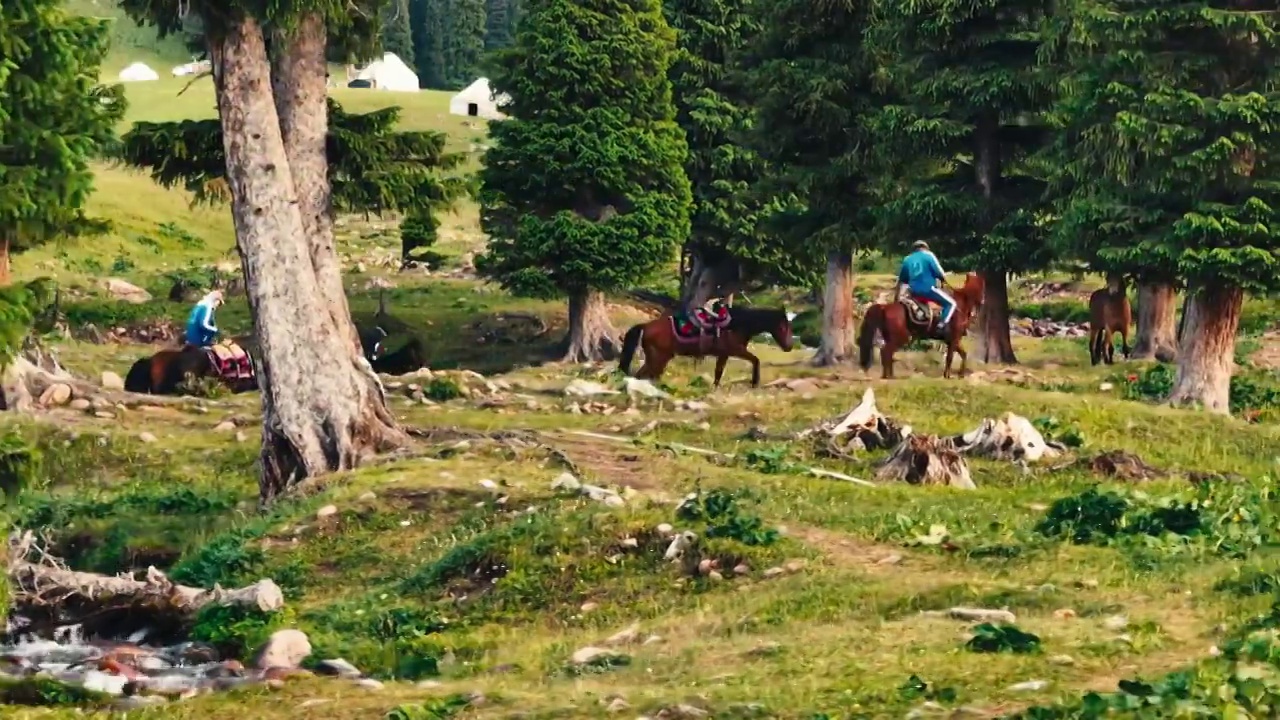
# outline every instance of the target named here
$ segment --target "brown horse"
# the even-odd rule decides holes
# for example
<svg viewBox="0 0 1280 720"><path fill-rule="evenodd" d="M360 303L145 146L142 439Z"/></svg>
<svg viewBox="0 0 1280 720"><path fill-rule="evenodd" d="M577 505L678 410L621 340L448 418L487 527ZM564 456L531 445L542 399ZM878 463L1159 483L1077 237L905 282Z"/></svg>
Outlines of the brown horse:
<svg viewBox="0 0 1280 720"><path fill-rule="evenodd" d="M174 349L165 349L138 360L132 365L125 379L125 389L131 392L164 395L176 394L192 379L210 377L217 378L233 392L247 392L258 388L247 346L252 338L233 338L230 342L224 341L209 349L190 346Z"/></svg>
<svg viewBox="0 0 1280 720"><path fill-rule="evenodd" d="M657 380L673 357L678 356L698 358L716 356L714 386L719 387L728 358L733 357L749 361L752 365L752 387L760 386L760 360L748 350L748 342L758 334L768 333L784 351L791 352L793 345L792 326L793 314L780 309L761 309L739 308L727 314L719 330L692 330L681 334L677 327L686 327L683 313L676 315L665 314L652 321L632 326L625 335L619 367L627 375L637 347L643 347L645 361L635 377Z"/></svg>
<svg viewBox="0 0 1280 720"><path fill-rule="evenodd" d="M1114 364L1114 350L1113 337L1116 332L1121 334L1123 356L1128 360L1131 351L1127 338L1131 322L1131 306L1123 285L1113 280L1105 287L1091 293L1089 304L1090 314L1090 348L1091 364L1096 366L1100 360L1108 364Z"/></svg>
<svg viewBox="0 0 1280 720"><path fill-rule="evenodd" d="M966 333L974 311L981 307L984 294L984 281L980 275L971 272L966 277L964 286L958 290L947 288L957 305L951 323L947 326L945 337L938 334L939 315L922 299L904 299L882 304L873 304L868 310L863 320L858 339L861 368L865 371L871 367L875 336L878 332L884 340L881 355L884 379L893 378L893 358L895 353L914 339L932 339L947 342L947 353L943 377L949 378L954 356L958 352L962 359L960 374L965 373L967 366L967 354L960 343Z"/></svg>

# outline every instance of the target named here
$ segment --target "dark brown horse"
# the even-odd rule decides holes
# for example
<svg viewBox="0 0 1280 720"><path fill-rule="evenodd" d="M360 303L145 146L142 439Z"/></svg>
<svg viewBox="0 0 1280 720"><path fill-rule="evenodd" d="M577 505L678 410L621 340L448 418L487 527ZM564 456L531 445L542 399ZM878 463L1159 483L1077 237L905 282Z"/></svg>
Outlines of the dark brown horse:
<svg viewBox="0 0 1280 720"><path fill-rule="evenodd" d="M706 330L677 330L688 327L683 312L676 315L665 314L651 321L633 326L625 335L619 368L627 375L637 347L643 347L645 361L635 377L657 380L675 356L700 358L716 356L714 386L719 387L728 358L733 357L749 361L752 365L752 387L760 386L760 361L748 348L749 340L760 334L769 333L781 349L788 352L793 348L792 326L793 314L780 309L761 309L739 308L726 313L722 328Z"/></svg>
<svg viewBox="0 0 1280 720"><path fill-rule="evenodd" d="M1127 339L1132 317L1131 306L1122 283L1112 281L1107 286L1091 293L1089 304L1090 314L1090 327L1089 331L1091 364L1096 366L1100 360L1108 364L1114 364L1114 350L1113 337L1116 332L1121 334L1123 356L1128 359L1131 352Z"/></svg>
<svg viewBox="0 0 1280 720"><path fill-rule="evenodd" d="M913 339L930 339L947 342L947 350L944 377L949 379L954 356L958 352L962 359L960 374L965 373L967 366L967 354L961 344L975 311L983 305L984 281L978 273L969 273L962 288L958 290L947 289L957 305L950 324L945 328L945 336L938 334L939 314L923 299L905 299L883 304L873 304L868 310L863 320L858 339L861 368L865 371L871 367L875 336L879 333L884 342L881 352L884 379L893 378L893 355Z"/></svg>
<svg viewBox="0 0 1280 720"><path fill-rule="evenodd" d="M212 348L200 348L187 345L181 348L161 350L148 357L141 358L132 365L125 379L125 389L131 392L164 395L178 394L184 385L195 379L215 377L234 393L247 392L258 388L248 348L251 339L242 337L220 342Z"/></svg>

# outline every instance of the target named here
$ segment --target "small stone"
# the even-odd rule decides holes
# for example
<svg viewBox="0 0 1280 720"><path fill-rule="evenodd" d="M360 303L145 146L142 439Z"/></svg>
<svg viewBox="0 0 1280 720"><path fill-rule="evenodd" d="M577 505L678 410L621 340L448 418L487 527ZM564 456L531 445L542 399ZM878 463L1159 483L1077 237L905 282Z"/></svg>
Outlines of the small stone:
<svg viewBox="0 0 1280 720"><path fill-rule="evenodd" d="M744 563L740 563L733 568L733 573L736 575L742 575L746 574L750 572L750 567Z"/></svg>
<svg viewBox="0 0 1280 720"><path fill-rule="evenodd" d="M630 708L630 705L622 698L614 698L607 706L606 710L611 713L615 713L624 711Z"/></svg>
<svg viewBox="0 0 1280 720"><path fill-rule="evenodd" d="M582 488L582 484L575 476L567 472L556 477L551 484L551 489L556 490L578 491Z"/></svg>
<svg viewBox="0 0 1280 720"><path fill-rule="evenodd" d="M143 432L138 435L139 440L145 443L152 443L157 442L157 437L153 434L149 432Z"/></svg>
<svg viewBox="0 0 1280 720"><path fill-rule="evenodd" d="M242 431L237 431L234 436L235 442L245 442L248 438L247 434Z"/></svg>
<svg viewBox="0 0 1280 720"><path fill-rule="evenodd" d="M625 547L632 548L636 548L639 546L639 542L636 538L628 537L629 538L624 538L621 544Z"/></svg>
<svg viewBox="0 0 1280 720"><path fill-rule="evenodd" d="M316 666L317 673L321 675L335 676L347 678L359 678L363 673L353 665L344 659L340 658L328 659L320 661Z"/></svg>
<svg viewBox="0 0 1280 720"><path fill-rule="evenodd" d="M1117 615L1108 618L1104 620L1103 625L1104 628L1110 631L1117 632L1124 630L1128 627L1128 620L1126 616Z"/></svg>
<svg viewBox="0 0 1280 720"><path fill-rule="evenodd" d="M714 568L714 564L712 560L708 558L704 558L698 562L698 573L705 576L712 572Z"/></svg>
<svg viewBox="0 0 1280 720"><path fill-rule="evenodd" d="M882 566L895 565L901 562L903 558L902 554L892 553L887 555L876 562L876 565Z"/></svg>
<svg viewBox="0 0 1280 720"><path fill-rule="evenodd" d="M804 569L807 563L803 560L793 560L783 564L787 573L797 573Z"/></svg>
<svg viewBox="0 0 1280 720"><path fill-rule="evenodd" d="M94 416L101 419L115 419L116 415L113 413L105 411L99 411L94 413Z"/></svg>
<svg viewBox="0 0 1280 720"><path fill-rule="evenodd" d="M376 500L377 496L374 492L368 491L361 494L358 498L359 501L366 502Z"/></svg>
<svg viewBox="0 0 1280 720"><path fill-rule="evenodd" d="M601 659L617 657L617 653L606 649L592 646L587 646L575 651L571 657L571 662L575 665L585 665Z"/></svg>
<svg viewBox="0 0 1280 720"><path fill-rule="evenodd" d="M1032 680L1011 685L1008 689L1014 692L1030 692L1043 690L1049 687L1050 683L1044 680Z"/></svg>
<svg viewBox="0 0 1280 720"><path fill-rule="evenodd" d="M110 371L102 371L100 385L105 389L119 391L124 390L124 381L117 373Z"/></svg>
<svg viewBox="0 0 1280 720"><path fill-rule="evenodd" d="M480 479L479 484L484 488L491 491L498 491L499 487L497 483L490 479Z"/></svg>
<svg viewBox="0 0 1280 720"><path fill-rule="evenodd" d="M771 567L773 568L766 569L762 575L766 578L772 578L780 576L786 574L786 570L780 567Z"/></svg>
<svg viewBox="0 0 1280 720"><path fill-rule="evenodd" d="M321 507L316 513L316 518L320 520L337 514L338 510L337 506L331 504Z"/></svg>
<svg viewBox="0 0 1280 720"><path fill-rule="evenodd" d="M588 613L597 609L598 609L599 605L598 603L589 601L581 605L580 611L584 613Z"/></svg>
<svg viewBox="0 0 1280 720"><path fill-rule="evenodd" d="M259 669L266 669L275 667L292 669L298 667L303 660L311 654L312 647L306 634L296 629L278 630L271 635L258 654L255 664Z"/></svg>
<svg viewBox="0 0 1280 720"><path fill-rule="evenodd" d="M664 536L669 536L674 532L674 528L671 524L667 523L661 523L655 528L658 533Z"/></svg>
<svg viewBox="0 0 1280 720"><path fill-rule="evenodd" d="M627 644L635 642L639 636L639 623L633 623L633 624L609 637L605 642L606 645L615 646Z"/></svg>
<svg viewBox="0 0 1280 720"><path fill-rule="evenodd" d="M42 393L39 399L39 403L44 406L61 405L65 405L71 400L73 392L69 385L62 383L58 383L50 386Z"/></svg>
<svg viewBox="0 0 1280 720"><path fill-rule="evenodd" d="M297 709L303 709L333 702L331 699L319 698L313 698L300 703L297 707Z"/></svg>
<svg viewBox="0 0 1280 720"><path fill-rule="evenodd" d="M415 684L416 687L420 689L436 689L443 686L442 682L435 680L423 680Z"/></svg>
<svg viewBox="0 0 1280 720"><path fill-rule="evenodd" d="M88 410L93 405L88 399L82 398L75 398L69 404L69 408L82 411Z"/></svg>
<svg viewBox="0 0 1280 720"><path fill-rule="evenodd" d="M1077 617L1077 612L1070 608L1061 608L1053 612L1054 619L1065 620L1073 619Z"/></svg>
<svg viewBox="0 0 1280 720"><path fill-rule="evenodd" d="M708 578L713 581L720 581L724 579L723 575L719 571L713 570L708 573Z"/></svg>
<svg viewBox="0 0 1280 720"><path fill-rule="evenodd" d="M1047 660L1051 664L1061 666L1070 666L1075 664L1075 660L1071 656L1061 654L1052 656Z"/></svg>
<svg viewBox="0 0 1280 720"><path fill-rule="evenodd" d="M372 678L361 678L355 682L356 685L365 689L376 691L383 689L384 685L382 682Z"/></svg>
<svg viewBox="0 0 1280 720"><path fill-rule="evenodd" d="M236 424L231 421L223 421L214 427L215 432L230 432L236 430Z"/></svg>

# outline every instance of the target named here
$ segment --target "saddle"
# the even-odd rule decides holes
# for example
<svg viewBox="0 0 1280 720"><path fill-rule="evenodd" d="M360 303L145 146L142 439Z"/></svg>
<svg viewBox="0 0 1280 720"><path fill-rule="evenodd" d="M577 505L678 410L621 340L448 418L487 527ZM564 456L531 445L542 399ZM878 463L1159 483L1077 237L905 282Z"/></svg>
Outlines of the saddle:
<svg viewBox="0 0 1280 720"><path fill-rule="evenodd" d="M250 379L254 377L252 362L244 348L233 341L225 341L217 343L205 349L213 366L221 378L232 381L237 380Z"/></svg>
<svg viewBox="0 0 1280 720"><path fill-rule="evenodd" d="M675 336L678 342L700 344L706 339L719 337L723 329L728 327L732 319L728 306L720 301L715 301L709 310L703 307L696 308L691 312L681 311L674 314L671 319Z"/></svg>
<svg viewBox="0 0 1280 720"><path fill-rule="evenodd" d="M898 299L904 309L907 323L919 336L933 338L938 337L938 328L941 318L941 307L930 299L918 297L908 291Z"/></svg>

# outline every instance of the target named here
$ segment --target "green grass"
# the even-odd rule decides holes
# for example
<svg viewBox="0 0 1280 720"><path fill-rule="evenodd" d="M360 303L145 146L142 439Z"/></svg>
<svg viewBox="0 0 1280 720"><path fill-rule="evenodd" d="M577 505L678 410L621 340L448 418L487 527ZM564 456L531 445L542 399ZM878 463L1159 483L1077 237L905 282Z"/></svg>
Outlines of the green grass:
<svg viewBox="0 0 1280 720"><path fill-rule="evenodd" d="M721 391L707 391L710 363L674 362L663 384L681 398L707 401L711 409L695 413L664 403L606 398L612 412L582 414L558 390L574 376L607 380L609 370L543 364L564 329L564 304L524 301L476 281L393 273L375 260L395 248L394 221L343 217L339 234L354 313L367 318L377 307L376 275L397 283L385 296L397 341L417 335L432 367L476 369L509 386L494 403L472 396L427 404L409 397L411 380L389 381L392 409L403 423L422 427L535 431L579 468L581 479L627 493L626 507L615 508L551 488L564 459L539 449L477 441L444 442L425 457L375 465L331 478L315 496L256 513L257 397L220 398L199 408L126 409L114 420L62 409L35 423L0 418L44 451L45 465L13 512L25 526L51 528L60 553L76 568L111 573L155 564L185 583L233 585L271 576L285 589L288 605L281 615L202 614L193 634L244 656L273 628L296 625L308 633L319 657L341 656L389 683L380 693L325 679L207 696L146 711L148 718L218 720L296 718L310 699L332 720L383 718L391 709L481 692L487 700L464 710L467 717L604 717L616 697L626 698L628 718L685 702L721 717L903 717L927 699L989 717L1191 667L1271 604L1280 578L1280 526L1269 490L1280 458L1277 426L1175 410L1150 401L1148 364L1091 368L1083 339L1015 339L1022 366L1010 372L981 367L971 377L944 382L936 350L901 355L900 381L884 382L849 368L812 369L805 354L760 345L765 380L810 378L815 392L746 388L747 366L733 360ZM190 209L184 194L156 189L145 176L103 167L91 211L117 224L109 237L37 250L15 260L19 277L54 274L63 282L68 317L104 326L181 319L189 307L161 299L136 307L103 300L98 285L104 276L121 276L163 295L168 272L235 259L227 209ZM747 439L754 430L788 434L846 412L873 387L882 411L922 433L956 434L1010 410L1082 442L1080 457L1121 449L1176 475L1132 487L1094 474L1087 462L1022 470L1010 463L972 460L976 492L905 486L863 487L797 472L809 465L870 478L884 451L832 459L810 442ZM1164 505L1206 507L1199 535L1124 533L1088 545L1039 531L1050 509L1099 485L1127 499L1126 518L1144 522ZM959 605L1011 609L1019 627L1040 637L1040 652L976 654L964 648L973 624L920 614ZM336 91L350 109L404 104L406 126L443 129L462 150L483 133L444 113L445 95ZM185 81L167 78L129 87L132 121L209 117L213 101L206 81L177 96ZM1055 276L1017 279L1010 300L1029 315L1077 320L1094 280L1048 298L1032 291ZM149 348L64 341L58 347L70 368L91 378L105 368L120 372ZM454 266L483 245L473 206L446 218L439 249ZM569 668L571 654L636 624L639 642L618 648L630 663ZM694 491L734 493L735 509L698 520L677 513L676 501ZM704 540L688 563L665 563L661 523L699 532ZM1245 331L1260 353L1278 314L1274 303L1250 300ZM873 294L888 286L895 261L877 256L859 264L858 287ZM218 320L231 333L250 327L244 299L232 297ZM814 313L800 293L768 293L752 299ZM23 710L14 717L79 718L78 709ZM627 445L574 435L575 429L635 436ZM623 328L647 312L615 305L614 323ZM677 449L680 443L735 455L719 461ZM1273 381L1258 369L1247 376L1261 399ZM1224 475L1197 490L1178 473ZM213 429L228 418L245 430L243 437ZM717 563L719 581L696 570L702 559ZM1042 691L1011 690L1029 679L1050 682ZM1125 630L1108 629L1107 618L1126 616ZM328 503L339 513L320 520L315 510Z"/></svg>

